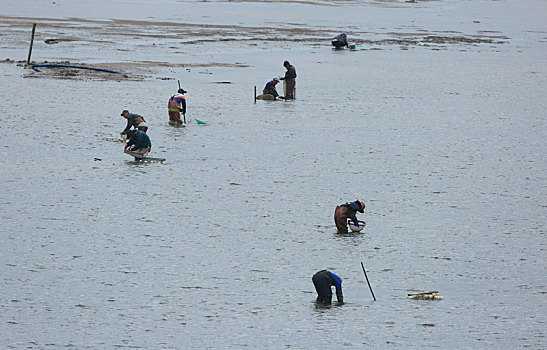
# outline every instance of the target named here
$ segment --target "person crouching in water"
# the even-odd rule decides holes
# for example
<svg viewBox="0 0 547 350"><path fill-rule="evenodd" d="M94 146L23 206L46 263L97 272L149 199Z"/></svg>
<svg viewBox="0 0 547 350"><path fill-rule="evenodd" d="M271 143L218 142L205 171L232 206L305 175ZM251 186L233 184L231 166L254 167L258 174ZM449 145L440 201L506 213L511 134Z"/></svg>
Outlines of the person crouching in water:
<svg viewBox="0 0 547 350"><path fill-rule="evenodd" d="M342 283L342 279L335 274L327 270L322 270L313 275L312 280L314 284L316 291L318 295L316 301L319 304L326 305L330 305L332 301L332 291L331 286L335 286L338 305L343 305Z"/></svg>
<svg viewBox="0 0 547 350"><path fill-rule="evenodd" d="M148 125L145 120L142 116L134 113L129 113L129 111L127 110L123 110L121 114L121 116L127 119L127 123L125 128L120 134L122 139L128 138L127 137L127 132L133 127L146 133L148 129Z"/></svg>
<svg viewBox="0 0 547 350"><path fill-rule="evenodd" d="M347 203L337 206L334 213L334 220L339 233L348 233L347 224L347 218L351 219L355 226L359 227L359 223L355 213L358 212L363 213L365 208L364 202L356 200L355 202Z"/></svg>
<svg viewBox="0 0 547 350"><path fill-rule="evenodd" d="M124 152L134 157L136 161L141 160L143 157L144 159L151 149L151 143L150 139L146 133L142 131L137 129L138 130L128 130L127 135L129 139L124 148Z"/></svg>
<svg viewBox="0 0 547 350"><path fill-rule="evenodd" d="M168 102L168 106L169 124L179 126L185 124L186 102L186 97L183 95L187 92L183 89L179 89L177 94L171 97ZM184 122L180 117L181 112L184 117Z"/></svg>
<svg viewBox="0 0 547 350"><path fill-rule="evenodd" d="M278 78L274 78L266 84L264 90L263 88L263 93L264 95L268 94L273 96L274 98L274 100L278 98L281 98L276 90L276 86L279 82L279 80Z"/></svg>
<svg viewBox="0 0 547 350"><path fill-rule="evenodd" d="M333 46L337 49L340 49L344 47L345 46L346 48L349 47L347 39L347 35L346 32L335 37L331 42Z"/></svg>

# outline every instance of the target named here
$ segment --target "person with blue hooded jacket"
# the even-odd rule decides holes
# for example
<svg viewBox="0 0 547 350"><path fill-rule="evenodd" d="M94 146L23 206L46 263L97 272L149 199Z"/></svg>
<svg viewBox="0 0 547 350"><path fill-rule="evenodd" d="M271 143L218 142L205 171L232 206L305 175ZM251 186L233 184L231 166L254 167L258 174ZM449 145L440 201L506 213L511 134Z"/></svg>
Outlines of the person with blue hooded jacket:
<svg viewBox="0 0 547 350"><path fill-rule="evenodd" d="M316 291L318 295L316 301L319 304L326 305L330 305L332 301L332 291L331 287L334 286L336 290L337 301L339 305L343 305L342 283L342 279L334 273L327 270L322 270L313 275L312 280L314 284Z"/></svg>
<svg viewBox="0 0 547 350"><path fill-rule="evenodd" d="M348 233L347 224L348 217L358 228L359 222L356 216L357 212L363 213L365 208L365 203L361 201L357 200L356 201L349 203L342 204L337 206L334 213L334 220L339 233Z"/></svg>

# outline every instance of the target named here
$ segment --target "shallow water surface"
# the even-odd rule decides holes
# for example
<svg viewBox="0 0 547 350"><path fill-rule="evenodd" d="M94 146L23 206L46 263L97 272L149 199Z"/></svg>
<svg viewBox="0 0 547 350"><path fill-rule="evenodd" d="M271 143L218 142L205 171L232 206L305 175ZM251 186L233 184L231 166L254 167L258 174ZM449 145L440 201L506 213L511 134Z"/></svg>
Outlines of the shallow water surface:
<svg viewBox="0 0 547 350"><path fill-rule="evenodd" d="M213 61L234 62L243 57L250 67L161 67L142 81L109 81L23 78L22 67L0 63L2 82L0 113L4 131L0 151L2 156L0 275L0 348L57 349L67 347L96 349L127 348L169 349L390 348L400 349L543 348L545 344L545 120L545 47L528 41L529 49L517 48L513 41L493 47L458 44L437 51L427 47L370 49L336 52L325 46L242 48L239 54L231 42L213 44L227 50L214 56ZM167 164L138 164L122 153L123 144L107 141L122 131L125 122L118 114L125 108L145 116L153 146L150 156L167 158ZM269 78L282 74L282 61L289 58L298 70L296 102L253 102L253 85L260 90ZM345 306L317 307L311 275L325 267L342 276ZM361 234L336 235L332 217L335 205L357 199L366 201L365 228ZM176 91L178 78L188 92L188 127L181 129L167 126L167 98ZM438 289L443 301L409 300L406 293ZM363 262L378 301L373 302L359 263ZM195 61L206 62L206 50L196 53ZM209 123L203 127L195 124L194 117ZM435 2L428 2L427 11L435 12ZM438 2L440 6L457 6L452 2Z"/></svg>

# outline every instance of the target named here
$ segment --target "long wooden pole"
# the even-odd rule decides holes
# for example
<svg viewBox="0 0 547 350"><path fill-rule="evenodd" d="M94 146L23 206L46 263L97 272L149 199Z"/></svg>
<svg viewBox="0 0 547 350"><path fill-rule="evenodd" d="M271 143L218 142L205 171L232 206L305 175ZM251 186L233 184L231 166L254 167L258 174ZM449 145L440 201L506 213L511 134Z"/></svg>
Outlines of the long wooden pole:
<svg viewBox="0 0 547 350"><path fill-rule="evenodd" d="M34 38L35 34L36 24L35 22L33 25L32 31L30 44L28 56L27 61L27 65L30 65L31 56L33 45Z"/></svg>
<svg viewBox="0 0 547 350"><path fill-rule="evenodd" d="M374 300L375 302L376 300L375 296L373 292L367 276L363 263L361 262L362 269L363 271L368 285Z"/></svg>
<svg viewBox="0 0 547 350"><path fill-rule="evenodd" d="M186 123L185 114L183 114L183 121L185 125ZM178 80L178 84L179 90L181 89L180 80Z"/></svg>

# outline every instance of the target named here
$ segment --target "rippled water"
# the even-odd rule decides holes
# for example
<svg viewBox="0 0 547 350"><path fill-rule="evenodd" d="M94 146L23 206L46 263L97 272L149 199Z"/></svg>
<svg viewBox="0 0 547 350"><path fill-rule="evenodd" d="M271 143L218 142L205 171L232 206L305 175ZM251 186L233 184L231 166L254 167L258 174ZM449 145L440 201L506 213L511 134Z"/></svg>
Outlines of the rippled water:
<svg viewBox="0 0 547 350"><path fill-rule="evenodd" d="M0 63L2 139L0 282L0 347L41 349L76 348L220 349L417 348L543 348L545 344L545 246L546 100L545 47L517 48L514 39L510 45L496 47L456 46L441 51L428 49L334 52L329 47L253 50L249 68L168 68L157 75L179 78L188 92L188 117L208 121L206 127L191 123L184 130L167 126L166 100L177 88L175 81L149 78L141 82L81 81L22 78L21 67ZM167 164L136 164L122 152L123 145L106 140L122 131L125 121L118 115L125 107L146 117L153 146L150 156L167 158ZM298 70L296 102L253 102L253 88L282 73L282 60L289 58ZM346 305L318 309L311 275L325 267L342 276ZM363 234L336 235L332 217L335 205L357 199L367 202ZM437 289L445 300L436 302L407 300L407 292ZM372 301L359 262L363 262L378 301Z"/></svg>

